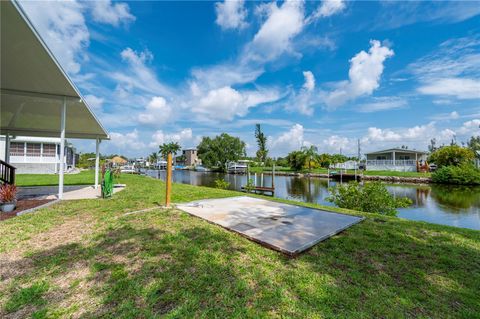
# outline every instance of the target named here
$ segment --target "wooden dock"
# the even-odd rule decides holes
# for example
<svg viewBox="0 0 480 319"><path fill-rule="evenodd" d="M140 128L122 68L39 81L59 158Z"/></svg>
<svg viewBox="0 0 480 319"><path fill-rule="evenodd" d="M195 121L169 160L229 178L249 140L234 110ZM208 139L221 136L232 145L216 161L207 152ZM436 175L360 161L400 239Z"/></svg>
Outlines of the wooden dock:
<svg viewBox="0 0 480 319"><path fill-rule="evenodd" d="M250 192L257 193L255 194L260 194L274 196L275 187L269 187L255 186L250 189ZM242 191L248 192L246 187L243 186L241 187Z"/></svg>

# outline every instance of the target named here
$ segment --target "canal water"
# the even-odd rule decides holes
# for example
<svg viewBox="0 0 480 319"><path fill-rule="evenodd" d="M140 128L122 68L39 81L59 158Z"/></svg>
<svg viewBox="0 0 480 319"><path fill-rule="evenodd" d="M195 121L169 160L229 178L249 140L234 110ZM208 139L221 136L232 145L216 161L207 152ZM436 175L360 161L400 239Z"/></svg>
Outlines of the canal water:
<svg viewBox="0 0 480 319"><path fill-rule="evenodd" d="M387 190L395 196L408 197L413 201L413 205L407 208L399 209L398 217L466 228L480 230L480 187L455 186L445 185L387 184ZM329 195L328 188L335 185L334 181L323 178L311 177L275 176L275 197L330 206L335 205L325 200ZM247 182L247 176L209 172L201 172L182 170L174 170L173 175L173 182L202 186L214 187L216 179L224 179L230 183L229 189L240 190ZM256 185L270 187L272 182L272 175L256 174ZM147 170L147 175L165 180L165 171ZM250 175L253 180L255 175Z"/></svg>

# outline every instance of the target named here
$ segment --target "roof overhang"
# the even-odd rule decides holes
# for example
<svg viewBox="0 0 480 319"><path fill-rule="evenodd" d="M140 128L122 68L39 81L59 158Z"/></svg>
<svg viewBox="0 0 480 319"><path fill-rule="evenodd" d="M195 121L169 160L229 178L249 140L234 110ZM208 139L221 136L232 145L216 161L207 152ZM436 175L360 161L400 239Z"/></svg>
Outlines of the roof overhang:
<svg viewBox="0 0 480 319"><path fill-rule="evenodd" d="M59 137L61 133L61 115L64 104L66 105L66 124L65 137L70 138L93 139L109 139L108 133L91 110L80 93L41 38L19 4L14 1L0 1L1 21L1 57L0 106L0 134L47 137Z"/></svg>
<svg viewBox="0 0 480 319"><path fill-rule="evenodd" d="M379 154L390 153L396 152L397 153L411 153L424 154L428 154L427 152L415 150L405 149L385 149L387 150L383 150L374 152L365 153L365 155Z"/></svg>

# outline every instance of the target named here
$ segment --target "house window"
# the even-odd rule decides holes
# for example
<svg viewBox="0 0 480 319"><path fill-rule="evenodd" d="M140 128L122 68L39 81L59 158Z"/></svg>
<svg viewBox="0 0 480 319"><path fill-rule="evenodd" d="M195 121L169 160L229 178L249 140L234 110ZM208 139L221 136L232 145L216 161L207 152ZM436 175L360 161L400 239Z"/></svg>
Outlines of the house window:
<svg viewBox="0 0 480 319"><path fill-rule="evenodd" d="M400 155L399 158L401 160L410 160L410 156L408 155Z"/></svg>
<svg viewBox="0 0 480 319"><path fill-rule="evenodd" d="M24 156L24 143L15 142L11 142L10 147L10 156Z"/></svg>
<svg viewBox="0 0 480 319"><path fill-rule="evenodd" d="M375 159L380 160L387 160L387 157L384 155L380 155L382 156L377 156L377 158Z"/></svg>
<svg viewBox="0 0 480 319"><path fill-rule="evenodd" d="M46 157L55 157L56 149L56 145L54 144L43 144L43 156Z"/></svg>
<svg viewBox="0 0 480 319"><path fill-rule="evenodd" d="M27 143L27 151L26 155L29 156L39 157L41 154L41 144L39 143Z"/></svg>

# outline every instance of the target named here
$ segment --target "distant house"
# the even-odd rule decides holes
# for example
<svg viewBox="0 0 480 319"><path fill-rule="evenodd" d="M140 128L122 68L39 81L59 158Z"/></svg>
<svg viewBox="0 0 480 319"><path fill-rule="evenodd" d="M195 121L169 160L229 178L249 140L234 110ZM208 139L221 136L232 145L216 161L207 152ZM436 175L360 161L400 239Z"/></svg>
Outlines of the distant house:
<svg viewBox="0 0 480 319"><path fill-rule="evenodd" d="M380 170L403 171L417 171L417 161L421 162L426 161L428 152L423 151L413 150L401 148L394 148L367 153L366 154L366 170Z"/></svg>
<svg viewBox="0 0 480 319"><path fill-rule="evenodd" d="M201 161L198 157L197 149L191 148L193 149L186 149L182 150L182 155L183 155L185 160L184 165L186 166L190 166L201 165Z"/></svg>
<svg viewBox="0 0 480 319"><path fill-rule="evenodd" d="M114 156L110 161L112 162L114 166L122 166L127 164L128 162L129 161L119 156Z"/></svg>
<svg viewBox="0 0 480 319"><path fill-rule="evenodd" d="M38 137L32 137L18 136L10 140L9 157L10 162L16 169L16 173L23 174L28 174L32 173L39 174L46 174L59 173L60 161L60 138ZM68 141L65 145L64 162L65 171L73 169L78 161L78 157L73 146ZM0 137L0 157L5 160L5 137Z"/></svg>

